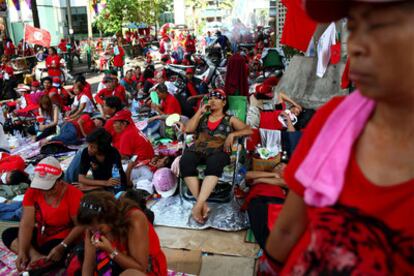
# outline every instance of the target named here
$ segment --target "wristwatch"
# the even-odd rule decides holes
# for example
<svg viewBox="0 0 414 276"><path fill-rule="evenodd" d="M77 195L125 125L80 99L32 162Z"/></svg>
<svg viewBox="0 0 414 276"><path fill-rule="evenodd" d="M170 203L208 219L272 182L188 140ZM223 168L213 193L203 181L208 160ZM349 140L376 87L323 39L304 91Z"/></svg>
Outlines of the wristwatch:
<svg viewBox="0 0 414 276"><path fill-rule="evenodd" d="M62 245L66 250L68 247L68 245L63 241L59 244Z"/></svg>
<svg viewBox="0 0 414 276"><path fill-rule="evenodd" d="M111 258L109 259L114 259L119 253L117 249L114 249L111 253L109 257Z"/></svg>

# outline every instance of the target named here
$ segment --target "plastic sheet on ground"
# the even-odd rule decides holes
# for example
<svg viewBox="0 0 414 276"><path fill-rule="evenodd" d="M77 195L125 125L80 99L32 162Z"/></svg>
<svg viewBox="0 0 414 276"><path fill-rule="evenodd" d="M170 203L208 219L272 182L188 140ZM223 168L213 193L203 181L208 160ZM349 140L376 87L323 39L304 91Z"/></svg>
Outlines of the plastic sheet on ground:
<svg viewBox="0 0 414 276"><path fill-rule="evenodd" d="M157 226L165 226L192 229L203 229L212 228L224 231L237 231L249 228L248 216L246 212L241 212L238 204L232 201L227 203L208 203L211 210L209 217L205 224L199 224L192 219L191 212L194 202L189 201L182 199L178 194L177 196L161 199L152 206L151 209L155 214L155 219L154 224Z"/></svg>

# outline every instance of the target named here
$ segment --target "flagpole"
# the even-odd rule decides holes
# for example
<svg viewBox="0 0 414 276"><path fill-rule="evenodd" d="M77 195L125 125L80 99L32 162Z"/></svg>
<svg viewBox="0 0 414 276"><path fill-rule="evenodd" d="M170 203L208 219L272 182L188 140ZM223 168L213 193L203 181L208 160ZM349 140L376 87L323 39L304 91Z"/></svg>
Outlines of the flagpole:
<svg viewBox="0 0 414 276"><path fill-rule="evenodd" d="M26 27L26 23L24 23L24 28L23 43L22 47L23 51L23 58L25 55L25 41Z"/></svg>

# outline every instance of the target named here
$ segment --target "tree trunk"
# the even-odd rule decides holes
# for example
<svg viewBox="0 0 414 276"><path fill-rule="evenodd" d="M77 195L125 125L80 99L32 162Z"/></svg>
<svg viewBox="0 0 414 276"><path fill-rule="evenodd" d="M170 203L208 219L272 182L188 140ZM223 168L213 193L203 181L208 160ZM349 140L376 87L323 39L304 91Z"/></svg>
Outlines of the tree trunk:
<svg viewBox="0 0 414 276"><path fill-rule="evenodd" d="M38 16L37 1L35 0L31 0L31 7L32 11L33 23L34 27L39 28L40 28L39 15Z"/></svg>

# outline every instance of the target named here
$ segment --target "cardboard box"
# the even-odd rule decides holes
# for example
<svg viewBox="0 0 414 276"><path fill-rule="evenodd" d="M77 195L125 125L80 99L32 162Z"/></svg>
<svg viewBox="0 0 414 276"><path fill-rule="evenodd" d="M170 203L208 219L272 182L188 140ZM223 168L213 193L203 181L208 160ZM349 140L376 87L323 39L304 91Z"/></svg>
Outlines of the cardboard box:
<svg viewBox="0 0 414 276"><path fill-rule="evenodd" d="M165 254L167 259L168 269L172 270L176 272L181 272L194 275L199 275L201 270L201 266L202 260L201 254L202 252L198 250L190 250L174 249L164 248L162 249Z"/></svg>
<svg viewBox="0 0 414 276"><path fill-rule="evenodd" d="M279 153L276 157L265 160L266 159L262 159L255 157L253 157L253 161L252 166L254 171L264 171L271 172L280 162L280 160L281 158Z"/></svg>

